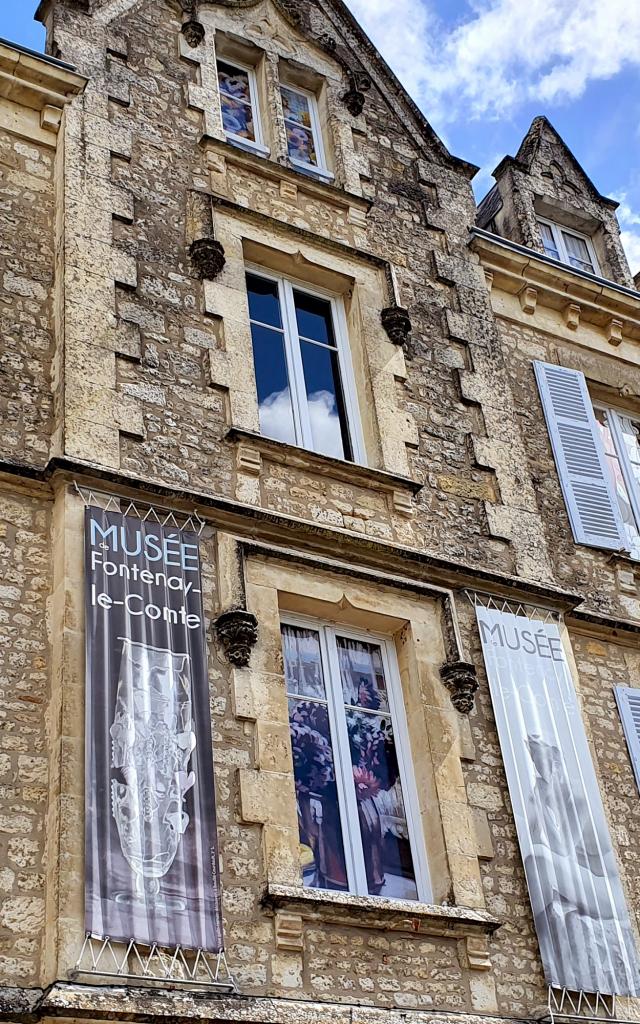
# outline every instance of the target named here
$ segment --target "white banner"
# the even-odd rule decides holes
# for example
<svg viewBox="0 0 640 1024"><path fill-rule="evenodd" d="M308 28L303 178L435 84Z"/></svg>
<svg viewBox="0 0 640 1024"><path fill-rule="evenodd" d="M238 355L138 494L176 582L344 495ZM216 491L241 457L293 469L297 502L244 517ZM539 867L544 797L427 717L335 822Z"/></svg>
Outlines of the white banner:
<svg viewBox="0 0 640 1024"><path fill-rule="evenodd" d="M482 607L475 607L502 752L546 979L550 985L579 991L626 995L640 995L640 984L634 940L598 785L571 674L556 624Z"/></svg>

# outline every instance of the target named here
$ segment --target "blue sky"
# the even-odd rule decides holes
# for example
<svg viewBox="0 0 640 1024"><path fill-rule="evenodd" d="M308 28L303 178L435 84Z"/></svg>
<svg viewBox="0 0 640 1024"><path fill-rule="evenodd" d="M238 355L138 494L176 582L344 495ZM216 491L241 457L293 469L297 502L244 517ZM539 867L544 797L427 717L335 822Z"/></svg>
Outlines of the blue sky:
<svg viewBox="0 0 640 1024"><path fill-rule="evenodd" d="M623 237L633 272L640 271L640 7L638 0L486 0L393 0L346 0L350 7L452 152L482 167L474 187L480 197L491 185L490 172L505 153L514 154L533 117L541 112L548 116L602 192L619 199ZM36 49L43 47L43 31L32 20L37 0L14 0L11 10L0 10L0 35Z"/></svg>

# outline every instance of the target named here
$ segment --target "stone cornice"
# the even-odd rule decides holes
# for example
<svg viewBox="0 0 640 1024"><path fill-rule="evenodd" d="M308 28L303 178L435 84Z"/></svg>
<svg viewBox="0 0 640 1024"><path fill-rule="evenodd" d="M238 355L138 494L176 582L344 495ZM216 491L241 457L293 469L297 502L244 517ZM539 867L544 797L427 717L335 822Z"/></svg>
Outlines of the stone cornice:
<svg viewBox="0 0 640 1024"><path fill-rule="evenodd" d="M76 73L71 66L0 39L0 130L34 141L46 147L55 148L65 105L82 92L86 84L86 79Z"/></svg>
<svg viewBox="0 0 640 1024"><path fill-rule="evenodd" d="M95 490L108 491L149 503L159 498L162 503L193 508L215 528L232 532L240 538L248 536L283 546L293 541L298 550L325 555L386 572L396 572L410 580L425 581L456 589L472 589L561 611L573 609L582 603L582 595L548 584L524 579L477 565L462 564L435 553L367 537L344 528L330 527L290 515L275 512L222 497L191 490L183 490L150 480L143 480L123 472L102 468L89 462L55 457L43 469L0 460L0 475L49 482L78 480Z"/></svg>
<svg viewBox="0 0 640 1024"><path fill-rule="evenodd" d="M57 132L64 106L83 91L87 80L75 72L70 66L43 56L39 56L7 42L0 40L0 99L9 100L17 105L41 112L40 122L42 128Z"/></svg>
<svg viewBox="0 0 640 1024"><path fill-rule="evenodd" d="M597 276L571 268L557 261L479 228L473 228L471 234L470 247L480 258L483 268L490 278L492 288L520 298L522 312L533 316L538 305L553 309L561 314L568 329L577 333L580 324L588 323L603 332L607 343L615 349L624 339L640 341L640 293Z"/></svg>

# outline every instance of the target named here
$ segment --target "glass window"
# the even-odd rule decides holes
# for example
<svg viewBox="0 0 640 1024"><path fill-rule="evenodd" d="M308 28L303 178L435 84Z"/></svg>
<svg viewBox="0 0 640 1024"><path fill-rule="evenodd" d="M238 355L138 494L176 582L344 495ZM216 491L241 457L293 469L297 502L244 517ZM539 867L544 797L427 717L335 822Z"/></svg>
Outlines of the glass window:
<svg viewBox="0 0 640 1024"><path fill-rule="evenodd" d="M406 775L406 725L400 706L391 696L398 688L386 640L353 636L331 626L282 623L282 636L300 836L300 854L303 885L314 888L347 890L354 893L402 899L429 899L412 781Z"/></svg>
<svg viewBox="0 0 640 1024"><path fill-rule="evenodd" d="M632 558L640 560L640 423L627 416L610 409L595 407L595 412L615 493L618 501L626 538L626 547Z"/></svg>
<svg viewBox="0 0 640 1024"><path fill-rule="evenodd" d="M550 225L544 222L540 222L539 224L542 236L545 253L548 256L555 259L560 259L560 255L555 243L553 231Z"/></svg>
<svg viewBox="0 0 640 1024"><path fill-rule="evenodd" d="M314 170L322 176L332 177L326 166L323 143L316 98L310 93L287 86L281 86L281 92L289 157L296 166Z"/></svg>
<svg viewBox="0 0 640 1024"><path fill-rule="evenodd" d="M338 301L306 292L284 279L269 278L249 272L247 282L261 434L346 461L361 461L362 452L348 354L337 329Z"/></svg>
<svg viewBox="0 0 640 1024"><path fill-rule="evenodd" d="M550 221L539 219L538 222L545 253L549 257L589 273L599 273L599 269L591 241L588 237L567 230Z"/></svg>
<svg viewBox="0 0 640 1024"><path fill-rule="evenodd" d="M565 231L562 233L569 262L573 267L593 273L594 267L587 244L585 239Z"/></svg>
<svg viewBox="0 0 640 1024"><path fill-rule="evenodd" d="M217 71L223 127L228 138L232 141L251 149L268 152L262 143L255 72L252 68L217 60Z"/></svg>

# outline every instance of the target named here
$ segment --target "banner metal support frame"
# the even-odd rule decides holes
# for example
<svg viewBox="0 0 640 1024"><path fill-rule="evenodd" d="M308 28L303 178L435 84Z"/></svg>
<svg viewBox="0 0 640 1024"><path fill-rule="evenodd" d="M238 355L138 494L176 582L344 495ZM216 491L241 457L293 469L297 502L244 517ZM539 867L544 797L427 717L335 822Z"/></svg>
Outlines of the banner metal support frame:
<svg viewBox="0 0 640 1024"><path fill-rule="evenodd" d="M191 512L182 512L176 509L149 502L140 502L139 506L129 497L103 492L96 493L91 489L80 486L74 479L73 484L76 492L86 507L95 507L107 512L116 512L125 516L135 516L143 522L153 521L159 526L190 530L200 537L207 524L201 517L195 509Z"/></svg>
<svg viewBox="0 0 640 1024"><path fill-rule="evenodd" d="M214 953L202 949L188 950L180 946L170 949L161 948L155 943L151 946L144 946L132 939L127 943L114 942L108 937L100 938L87 932L75 967L67 973L71 982L87 977L111 978L130 983L178 986L215 991L224 994L238 994L237 986L229 968L224 950Z"/></svg>

